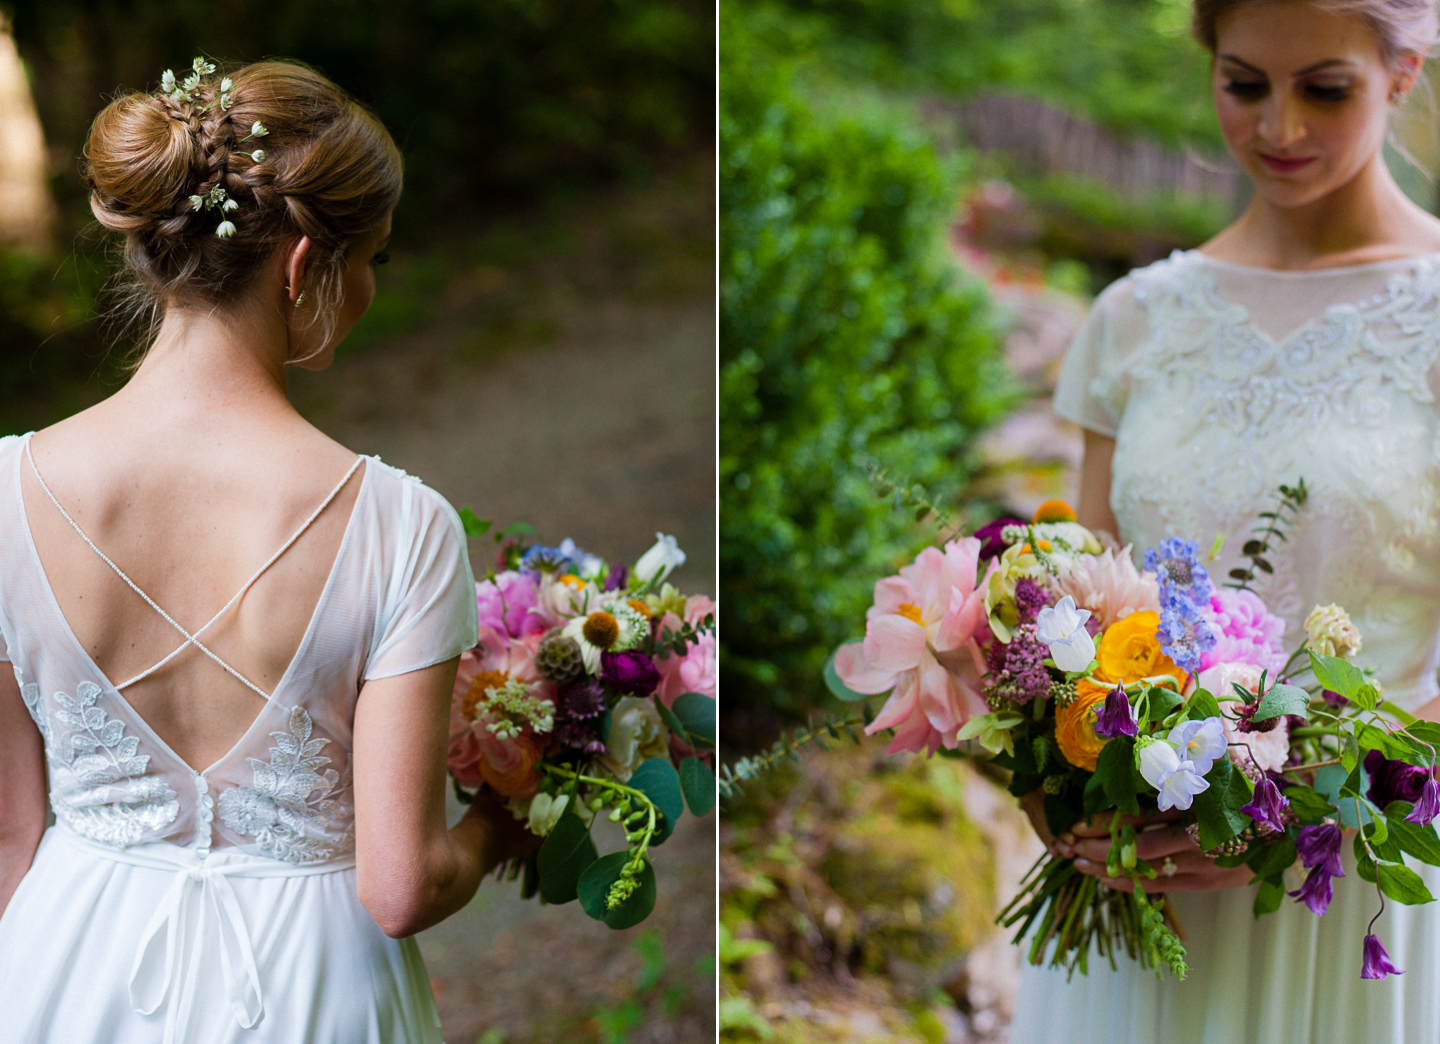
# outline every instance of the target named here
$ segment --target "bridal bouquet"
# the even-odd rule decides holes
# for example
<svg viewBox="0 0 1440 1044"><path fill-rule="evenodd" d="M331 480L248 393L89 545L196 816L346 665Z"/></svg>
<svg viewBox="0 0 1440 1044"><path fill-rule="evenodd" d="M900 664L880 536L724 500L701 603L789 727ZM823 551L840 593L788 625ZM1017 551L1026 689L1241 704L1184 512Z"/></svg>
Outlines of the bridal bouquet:
<svg viewBox="0 0 1440 1044"><path fill-rule="evenodd" d="M666 841L687 803L693 815L702 815L714 808L716 785L712 762L716 738L716 604L704 595L682 595L665 578L686 558L672 537L664 536L632 566L610 565L567 540L557 547L525 544L529 526L513 526L501 533L497 569L476 585L479 613L477 644L462 656L452 703L448 765L459 799L471 802L477 789L488 788L545 841L525 866L522 893L558 905L578 898L585 913L619 930L641 922L654 907L657 886L647 850ZM602 813L624 828L627 848L601 857L591 836L592 823ZM467 510L460 513L471 536L483 535L490 527Z"/></svg>
<svg viewBox="0 0 1440 1044"><path fill-rule="evenodd" d="M1358 873L1385 897L1410 905L1433 899L1403 854L1440 866L1440 840L1432 824L1440 809L1434 766L1440 729L1384 704L1380 686L1347 659L1361 648L1361 637L1340 606L1317 607L1306 620L1304 641L1289 655L1280 642L1286 626L1249 587L1258 572L1272 570L1266 556L1306 497L1303 483L1282 493L1244 548L1250 568L1232 570L1228 586L1215 585L1195 543L1172 537L1145 551L1140 569L1128 549L1106 549L1059 501L1043 505L1031 522L1006 520L920 553L913 563L877 583L863 641L839 647L826 672L831 691L849 701L889 694L867 731L894 730L890 752L983 751L1010 774L1016 797L1041 792L1047 824L1056 835L1084 817L1110 825L1108 876L1133 880L1134 893L1114 890L1057 855L1041 858L1000 920L1031 937L1029 960L1085 971L1091 950L1113 962L1118 952L1183 978L1187 968L1178 925L1162 894L1172 860L1155 867L1138 858L1135 817L1179 809L1182 827L1219 866L1248 866L1258 882L1255 916L1277 911L1293 881L1292 897L1323 916L1331 899L1345 828L1353 828ZM1363 977L1397 973L1375 934L1365 935Z"/></svg>

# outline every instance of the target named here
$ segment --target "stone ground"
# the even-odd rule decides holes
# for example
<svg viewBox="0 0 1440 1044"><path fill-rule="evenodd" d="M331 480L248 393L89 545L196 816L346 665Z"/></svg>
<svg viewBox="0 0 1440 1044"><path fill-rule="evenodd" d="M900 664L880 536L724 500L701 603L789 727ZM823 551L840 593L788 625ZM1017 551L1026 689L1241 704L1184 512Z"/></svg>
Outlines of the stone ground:
<svg viewBox="0 0 1440 1044"><path fill-rule="evenodd" d="M512 228L508 266L449 244L441 264L381 274L381 295L389 278L413 287L421 272L437 302L418 329L375 336L320 375L296 374L292 393L303 412L344 444L419 476L453 502L501 525L527 521L550 543L571 535L581 546L616 560L632 560L654 541L656 530L675 535L690 558L673 577L682 590L715 594L715 451L712 161L707 158L644 188L618 189ZM449 1044L536 1044L553 1041L697 1044L714 1039L715 813L700 820L687 816L654 858L660 890L656 910L643 925L617 933L586 917L576 904L557 909L518 899L518 882L486 881L470 907L419 936ZM484 572L495 546L486 538L471 543L476 572ZM602 852L624 847L619 835L599 839Z"/></svg>

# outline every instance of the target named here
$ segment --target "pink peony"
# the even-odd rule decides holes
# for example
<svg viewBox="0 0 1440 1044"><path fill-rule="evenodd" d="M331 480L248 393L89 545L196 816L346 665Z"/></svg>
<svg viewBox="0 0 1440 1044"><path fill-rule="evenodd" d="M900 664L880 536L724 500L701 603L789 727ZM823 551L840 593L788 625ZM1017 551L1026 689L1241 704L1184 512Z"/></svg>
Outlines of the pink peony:
<svg viewBox="0 0 1440 1044"><path fill-rule="evenodd" d="M1076 557L1067 574L1059 579L1058 584L1062 595L1070 594L1078 607L1089 610L1100 627L1108 627L1136 611L1159 611L1159 589L1155 575L1139 571L1133 562L1130 546L1118 552L1107 550L1098 555L1081 555Z"/></svg>
<svg viewBox="0 0 1440 1044"><path fill-rule="evenodd" d="M1282 640L1286 625L1283 619L1268 612L1262 600L1252 592L1216 587L1204 615L1217 639L1215 646L1201 654L1200 667L1202 672L1218 664L1227 663L1246 663L1268 671L1272 676L1283 667L1286 661Z"/></svg>
<svg viewBox="0 0 1440 1044"><path fill-rule="evenodd" d="M655 692L667 707L672 706L677 697L687 692L697 692L714 699L718 697L718 667L715 634L708 633L701 636L697 643L690 645L683 656L669 655L655 658L654 663L660 674L660 682ZM678 624L673 614L667 614L662 625L674 629Z"/></svg>
<svg viewBox="0 0 1440 1044"><path fill-rule="evenodd" d="M1240 732L1236 718L1236 710L1241 704L1222 701L1222 720L1230 759L1238 766L1249 767L1251 756L1261 770L1279 772L1289 758L1289 740L1287 719L1282 716L1268 732ZM1250 663L1221 663L1202 671L1197 678L1198 687L1204 689L1223 701L1237 696L1232 685L1238 684L1252 694L1257 691L1262 669Z"/></svg>
<svg viewBox="0 0 1440 1044"><path fill-rule="evenodd" d="M559 623L538 604L538 584L533 576L518 571L505 571L497 575L494 581L486 579L476 583L480 627L488 627L514 638L543 632Z"/></svg>
<svg viewBox="0 0 1440 1044"><path fill-rule="evenodd" d="M452 697L447 765L462 786L477 787L482 782L497 780L511 792L505 796L528 796L539 777L531 773L541 742L527 731L512 739L501 739L487 727L495 720L478 709L486 691L514 680L541 687L537 695L555 701L554 685L541 679L532 662L540 637L539 633L513 639L494 627L482 625L477 646L462 654Z"/></svg>
<svg viewBox="0 0 1440 1044"><path fill-rule="evenodd" d="M950 542L944 549L927 548L897 576L878 580L863 642L844 645L836 652L835 669L848 688L865 695L894 691L866 733L895 728L889 752L925 750L932 755L942 743L949 749L958 746L957 734L972 713L985 713L987 709L977 683L986 668L974 636L985 624L984 583L975 583L981 542L972 537Z"/></svg>

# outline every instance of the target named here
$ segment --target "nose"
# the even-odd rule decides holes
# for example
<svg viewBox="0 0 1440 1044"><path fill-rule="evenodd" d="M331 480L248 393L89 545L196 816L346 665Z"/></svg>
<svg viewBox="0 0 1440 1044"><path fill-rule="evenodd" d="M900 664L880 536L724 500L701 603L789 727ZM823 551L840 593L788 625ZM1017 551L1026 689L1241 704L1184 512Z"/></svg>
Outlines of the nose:
<svg viewBox="0 0 1440 1044"><path fill-rule="evenodd" d="M1304 120L1300 107L1287 91L1279 90L1272 93L1265 101L1257 132L1269 147L1283 150L1304 138L1306 131Z"/></svg>

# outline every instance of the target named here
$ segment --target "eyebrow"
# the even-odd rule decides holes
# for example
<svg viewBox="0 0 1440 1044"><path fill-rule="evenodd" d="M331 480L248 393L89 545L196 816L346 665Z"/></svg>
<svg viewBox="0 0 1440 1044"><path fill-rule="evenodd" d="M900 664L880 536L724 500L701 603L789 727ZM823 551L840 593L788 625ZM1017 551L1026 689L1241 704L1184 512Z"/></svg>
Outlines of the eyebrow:
<svg viewBox="0 0 1440 1044"><path fill-rule="evenodd" d="M1336 58L1323 60L1298 72L1293 75L1300 76L1306 75L1336 66L1353 66L1357 64L1351 60ZM1266 75L1263 70L1246 62L1234 55L1226 53L1219 55L1220 59L1240 66L1254 73L1261 75Z"/></svg>

